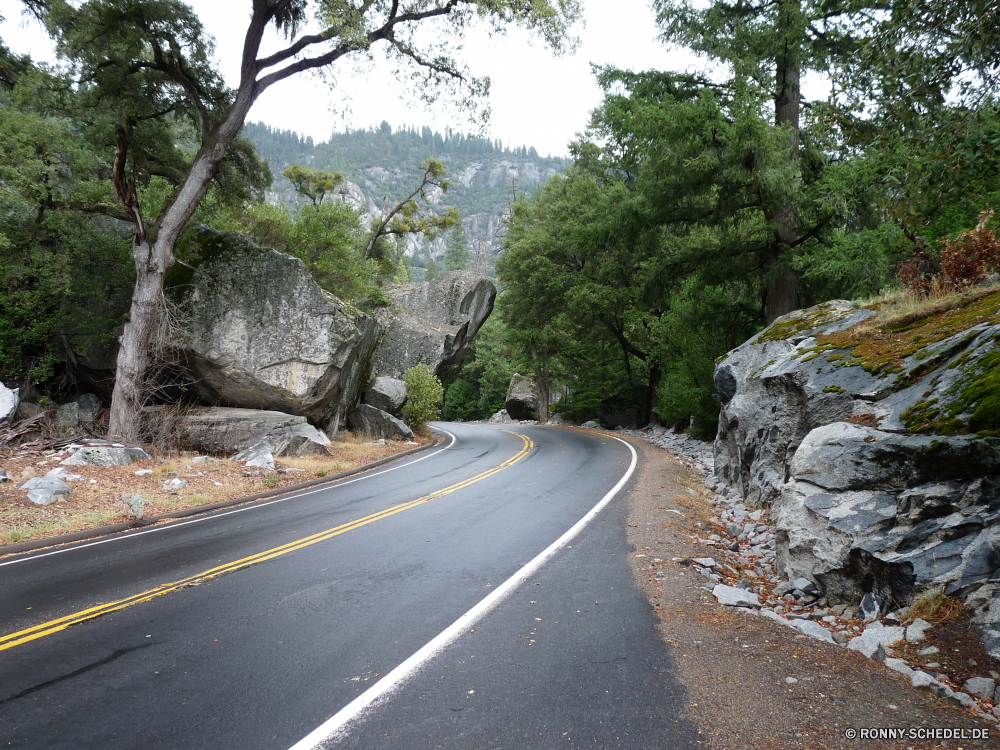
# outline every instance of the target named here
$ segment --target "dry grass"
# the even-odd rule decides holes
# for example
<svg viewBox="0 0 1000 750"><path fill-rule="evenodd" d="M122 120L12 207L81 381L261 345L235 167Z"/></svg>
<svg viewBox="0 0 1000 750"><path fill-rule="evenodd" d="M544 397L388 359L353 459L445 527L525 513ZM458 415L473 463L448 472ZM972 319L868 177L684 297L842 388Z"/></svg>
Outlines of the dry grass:
<svg viewBox="0 0 1000 750"><path fill-rule="evenodd" d="M204 463L193 463L194 452L161 453L149 448L156 459L118 467L73 466L70 472L84 476L82 481L70 483L71 492L69 500L41 507L30 502L25 491L16 486L25 471L41 476L57 466L64 456L53 451L4 457L3 466L16 480L0 484L0 546L38 539L131 520L120 500L124 491L138 493L145 499L144 516L149 517L249 495L298 483L319 476L327 476L403 452L415 446L390 441L380 446L365 438L343 433L328 447L328 456L277 459L278 472L262 472L230 460L214 458ZM171 472L189 484L173 492L162 489ZM138 477L134 472L151 468L152 475ZM429 437L417 440L422 444L431 441ZM298 472L285 472L290 468L305 469Z"/></svg>
<svg viewBox="0 0 1000 750"><path fill-rule="evenodd" d="M965 291L957 291L950 285L936 283L925 296L908 289L887 290L876 296L862 302L862 307L876 310L878 314L856 326L857 331L866 326L873 330L884 327L896 327L903 326L921 319L966 306L997 291L996 286L985 286Z"/></svg>
<svg viewBox="0 0 1000 750"><path fill-rule="evenodd" d="M963 605L961 601L938 592L929 592L918 597L910 608L909 617L913 619L920 618L934 625L938 625L947 621L960 618L963 613Z"/></svg>

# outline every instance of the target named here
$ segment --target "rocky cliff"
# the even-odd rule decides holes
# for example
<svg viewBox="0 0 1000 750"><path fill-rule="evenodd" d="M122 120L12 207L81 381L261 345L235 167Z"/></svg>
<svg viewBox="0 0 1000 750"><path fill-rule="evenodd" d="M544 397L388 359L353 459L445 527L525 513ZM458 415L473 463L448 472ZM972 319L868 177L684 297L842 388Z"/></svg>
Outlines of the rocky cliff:
<svg viewBox="0 0 1000 750"><path fill-rule="evenodd" d="M840 300L787 315L718 361L714 379L722 404L715 453L716 474L749 504L770 507L777 522L776 566L787 578L805 577L816 583L831 601L848 601L870 591L899 605L926 591L939 591L973 601L989 647L1000 656L1000 388L1000 290L982 289L896 318Z"/></svg>
<svg viewBox="0 0 1000 750"><path fill-rule="evenodd" d="M422 161L432 157L442 160L452 185L446 194L438 190L431 194L432 211L451 205L459 209L473 259L480 255L480 268L490 267L499 249L507 212L514 195L531 194L542 182L565 169L567 159L539 156L533 148L513 148L484 139L459 135L387 128L332 133L328 142L316 143L290 132L275 131L260 124L249 124L244 131L275 174L275 184L267 199L271 202L297 205L302 199L281 171L295 163L344 174L346 180L335 199L346 201L362 213L365 226L382 213L383 200L392 205L419 185ZM443 237L431 242L422 235L408 235L407 254L420 266L432 258L440 264L446 249Z"/></svg>

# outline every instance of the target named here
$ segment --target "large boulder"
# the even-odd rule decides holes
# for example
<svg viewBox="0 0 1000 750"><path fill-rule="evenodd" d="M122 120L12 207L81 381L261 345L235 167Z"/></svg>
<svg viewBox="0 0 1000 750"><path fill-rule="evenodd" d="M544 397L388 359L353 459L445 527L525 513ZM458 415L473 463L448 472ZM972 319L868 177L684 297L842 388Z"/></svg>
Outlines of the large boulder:
<svg viewBox="0 0 1000 750"><path fill-rule="evenodd" d="M161 344L174 353L187 376L186 392L207 404L277 411L303 416L333 435L339 430L349 409L357 402L378 338L378 325L373 318L320 289L301 260L254 244L240 234L222 234L203 227L187 236L177 253L185 261L172 267L165 284L176 306L173 325L162 325Z"/></svg>
<svg viewBox="0 0 1000 750"><path fill-rule="evenodd" d="M359 404L356 409L349 414L348 419L349 426L354 430L377 439L412 440L414 435L410 427L394 416L386 412L366 404Z"/></svg>
<svg viewBox="0 0 1000 750"><path fill-rule="evenodd" d="M330 441L325 432L309 424L305 417L273 411L226 407L193 408L182 410L175 410L163 407L153 407L147 411L154 418L162 421L166 430L173 433L180 444L204 452L227 455L243 451L265 442L273 454L279 456L325 455Z"/></svg>
<svg viewBox="0 0 1000 750"><path fill-rule="evenodd" d="M423 363L436 375L443 367L459 363L464 358L476 333L491 314L497 291L495 286L489 279L470 271L450 271L442 274L429 282L400 285L389 289L390 305L376 315L385 332L374 357L373 374L400 378L407 369Z"/></svg>
<svg viewBox="0 0 1000 750"><path fill-rule="evenodd" d="M811 431L795 452L790 468L790 481L783 486L777 510L776 567L790 578L804 577L819 583L830 600L849 600L861 591L872 591L882 599L904 604L916 590L937 590L949 595L966 593L1000 573L1000 444L970 436L951 437L896 434L840 421Z"/></svg>
<svg viewBox="0 0 1000 750"><path fill-rule="evenodd" d="M0 381L0 422L12 418L18 408L19 402L19 389L9 389Z"/></svg>
<svg viewBox="0 0 1000 750"><path fill-rule="evenodd" d="M521 420L538 419L539 399L538 389L532 378L515 373L511 379L506 396L505 405L506 412L512 419Z"/></svg>
<svg viewBox="0 0 1000 750"><path fill-rule="evenodd" d="M149 460L153 458L141 448L98 439L92 439L69 445L65 449L70 455L59 462L65 466L81 466L85 465L107 467L128 465L136 461Z"/></svg>
<svg viewBox="0 0 1000 750"><path fill-rule="evenodd" d="M407 398L407 385L405 381L387 376L380 376L375 379L363 396L363 401L367 404L395 416L398 415Z"/></svg>
<svg viewBox="0 0 1000 750"><path fill-rule="evenodd" d="M868 593L901 605L923 592L938 591L973 602L989 649L1000 659L1000 375L1000 291L981 290L976 294L894 320L878 319L876 311L837 301L787 315L723 358L716 366L715 383L722 405L715 448L716 474L750 505L771 506L776 523L776 566L781 574L815 580L830 601L850 601Z"/></svg>

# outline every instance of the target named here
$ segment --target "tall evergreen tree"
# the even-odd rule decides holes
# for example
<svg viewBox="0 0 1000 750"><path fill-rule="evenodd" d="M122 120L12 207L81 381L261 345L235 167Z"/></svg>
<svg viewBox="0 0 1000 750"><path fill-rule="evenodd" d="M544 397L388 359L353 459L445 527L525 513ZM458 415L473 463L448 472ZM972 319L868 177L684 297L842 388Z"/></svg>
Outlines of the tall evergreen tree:
<svg viewBox="0 0 1000 750"><path fill-rule="evenodd" d="M463 270L468 269L471 255L468 246L468 237L462 222L458 221L450 231L445 251L444 262L446 270Z"/></svg>

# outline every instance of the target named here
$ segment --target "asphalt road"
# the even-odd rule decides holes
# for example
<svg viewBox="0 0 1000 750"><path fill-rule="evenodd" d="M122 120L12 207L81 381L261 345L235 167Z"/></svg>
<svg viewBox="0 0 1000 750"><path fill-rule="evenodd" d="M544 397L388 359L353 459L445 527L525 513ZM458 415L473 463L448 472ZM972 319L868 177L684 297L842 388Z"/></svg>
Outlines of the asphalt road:
<svg viewBox="0 0 1000 750"><path fill-rule="evenodd" d="M431 748L676 748L697 746L698 733L678 717L684 699L655 631L653 613L632 580L626 561L625 518L626 488L527 579L506 582L589 512L625 474L633 457L627 446L609 438L538 427L508 429L448 424L454 443L312 492L172 524L0 562L0 748L217 748L286 750L290 747ZM442 647L414 664L415 655L500 586L510 593ZM326 732L331 717L389 684L394 687L355 718Z"/></svg>

